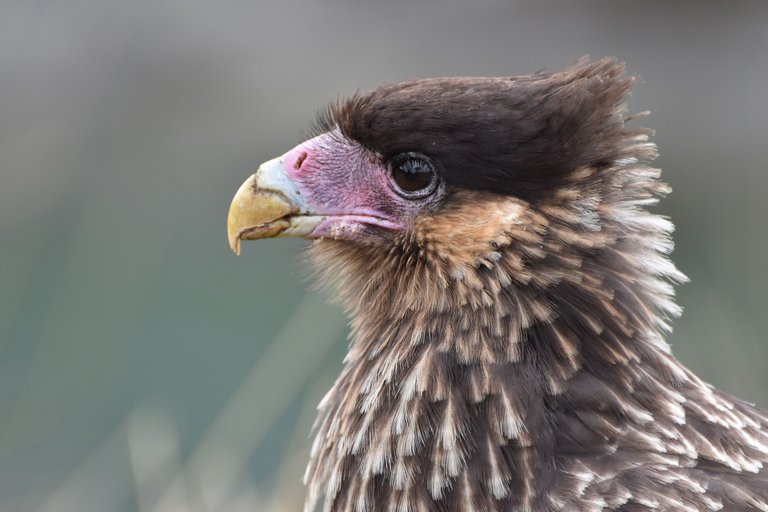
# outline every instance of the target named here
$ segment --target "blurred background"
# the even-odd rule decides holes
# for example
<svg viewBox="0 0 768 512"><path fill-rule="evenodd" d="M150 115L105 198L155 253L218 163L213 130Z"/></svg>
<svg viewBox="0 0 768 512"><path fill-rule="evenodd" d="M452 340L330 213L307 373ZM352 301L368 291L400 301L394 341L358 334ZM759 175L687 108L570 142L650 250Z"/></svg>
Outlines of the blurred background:
<svg viewBox="0 0 768 512"><path fill-rule="evenodd" d="M298 511L304 494L300 483L316 404L339 372L346 342L345 316L309 287L300 239L248 243L239 259L229 251L224 220L232 194L257 165L299 143L317 109L333 98L388 81L442 75L507 75L559 69L584 54L617 56L642 78L629 107L653 111L645 123L656 129L664 177L676 191L658 208L677 223L675 262L693 281L679 289L679 302L687 309L670 340L679 358L714 384L768 408L768 226L766 151L768 132L768 2L673 1L353 0L208 1L196 0L2 0L0 12L0 510L53 512Z"/></svg>

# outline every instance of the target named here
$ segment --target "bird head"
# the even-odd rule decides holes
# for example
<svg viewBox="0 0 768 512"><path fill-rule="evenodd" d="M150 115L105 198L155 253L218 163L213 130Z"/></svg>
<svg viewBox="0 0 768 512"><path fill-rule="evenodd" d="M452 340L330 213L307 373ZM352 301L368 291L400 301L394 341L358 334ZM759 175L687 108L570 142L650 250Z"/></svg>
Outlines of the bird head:
<svg viewBox="0 0 768 512"><path fill-rule="evenodd" d="M466 252L462 257L477 260L493 252L492 247L508 239L511 226L541 228L530 223L546 205L561 202L568 195L580 202L585 223L594 218L600 187L605 184L601 171L622 157L626 139L645 132L626 129L622 116L624 98L634 79L623 75L623 66L608 59L589 64L583 61L561 73L505 78L444 78L417 80L381 87L333 105L321 117L319 134L267 163L242 185L232 204L228 221L229 244L239 253L240 240L284 236L339 240L352 245L414 247L431 254Z"/></svg>
<svg viewBox="0 0 768 512"><path fill-rule="evenodd" d="M570 278L584 282L584 258L594 260L595 252L637 233L635 252L648 252L647 263L659 260L656 250L668 245L668 229L658 217L656 226L641 226L639 211L668 189L654 178L659 172L642 164L655 157L655 145L646 141L651 130L627 127L625 99L636 78L625 75L624 66L611 58L592 62L583 59L561 72L502 78L474 77L423 79L383 86L331 105L320 117L317 135L265 164L241 186L233 201L227 222L230 245L237 254L241 240L271 237L298 236L318 240L312 247L331 280L342 280L341 290L352 294L386 279L429 294L410 293L411 302L435 301L433 290L454 288L457 283L478 289L510 284L545 286ZM481 290L471 301L488 301ZM493 278L483 278L493 268Z"/></svg>

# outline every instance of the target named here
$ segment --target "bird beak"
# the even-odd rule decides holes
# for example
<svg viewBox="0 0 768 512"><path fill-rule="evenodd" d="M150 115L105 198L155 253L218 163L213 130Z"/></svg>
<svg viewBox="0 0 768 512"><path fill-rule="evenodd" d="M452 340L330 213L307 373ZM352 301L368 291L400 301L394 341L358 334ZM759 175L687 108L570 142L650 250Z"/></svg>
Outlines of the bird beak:
<svg viewBox="0 0 768 512"><path fill-rule="evenodd" d="M240 254L240 241L277 237L299 237L309 235L327 216L313 215L308 212L303 198L296 184L285 172L283 156L262 164L256 172L242 184L232 200L227 221L229 245L236 254Z"/></svg>

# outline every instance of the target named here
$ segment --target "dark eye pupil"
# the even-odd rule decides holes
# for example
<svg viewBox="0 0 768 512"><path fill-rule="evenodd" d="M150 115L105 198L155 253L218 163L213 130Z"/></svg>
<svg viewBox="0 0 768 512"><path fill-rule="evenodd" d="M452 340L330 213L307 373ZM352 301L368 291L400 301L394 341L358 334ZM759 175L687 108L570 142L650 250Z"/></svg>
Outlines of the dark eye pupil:
<svg viewBox="0 0 768 512"><path fill-rule="evenodd" d="M431 168L422 161L414 159L409 159L400 164L395 170L394 177L398 185L404 190L412 192L420 190L429 186L433 178Z"/></svg>
<svg viewBox="0 0 768 512"><path fill-rule="evenodd" d="M425 157L417 153L415 154L404 154L394 159L391 164L391 169L392 179L401 193L405 193L409 198L416 198L425 197L430 194L435 190L437 183L437 177L432 163Z"/></svg>

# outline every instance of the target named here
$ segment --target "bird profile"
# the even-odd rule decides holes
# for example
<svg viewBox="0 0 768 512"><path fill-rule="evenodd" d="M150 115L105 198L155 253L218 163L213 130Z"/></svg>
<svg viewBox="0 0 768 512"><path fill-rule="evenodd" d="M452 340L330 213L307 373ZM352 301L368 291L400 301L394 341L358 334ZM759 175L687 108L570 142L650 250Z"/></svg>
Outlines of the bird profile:
<svg viewBox="0 0 768 512"><path fill-rule="evenodd" d="M670 191L650 162L657 156L650 129L635 126L625 103L635 80L617 60L581 60L560 72L510 77L469 77L422 79L382 86L333 104L321 115L315 136L262 166L237 192L228 217L229 244L238 253L241 240L288 236L312 238L309 251L321 281L332 286L351 318L350 342L342 373L322 401L305 482L308 488L305 510L330 512L523 511L768 511L768 414L703 382L673 356L664 338L681 310L674 302L674 284L687 280L667 258L673 246L671 221L646 209Z"/></svg>

